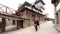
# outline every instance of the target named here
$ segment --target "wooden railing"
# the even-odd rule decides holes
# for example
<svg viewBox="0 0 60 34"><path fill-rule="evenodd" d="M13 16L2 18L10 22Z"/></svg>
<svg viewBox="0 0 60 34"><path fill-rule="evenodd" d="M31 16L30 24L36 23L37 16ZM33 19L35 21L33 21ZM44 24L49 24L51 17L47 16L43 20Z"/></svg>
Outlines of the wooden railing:
<svg viewBox="0 0 60 34"><path fill-rule="evenodd" d="M7 14L12 14L16 12L17 11L13 9L4 5L0 4L0 13Z"/></svg>

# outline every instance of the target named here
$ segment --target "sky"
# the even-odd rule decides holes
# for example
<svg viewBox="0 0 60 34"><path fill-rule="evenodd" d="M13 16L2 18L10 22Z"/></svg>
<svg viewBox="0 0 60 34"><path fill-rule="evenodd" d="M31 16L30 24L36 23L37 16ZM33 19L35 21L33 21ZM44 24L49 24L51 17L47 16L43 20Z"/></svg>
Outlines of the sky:
<svg viewBox="0 0 60 34"><path fill-rule="evenodd" d="M19 4L22 4L26 1L32 4L36 1L34 0L0 0L0 4L1 4L5 5L16 10L18 9ZM54 7L52 3L51 5L51 0L43 0L46 5L44 6L45 10L42 12L47 13L45 12L49 13L48 17L50 18L54 18Z"/></svg>

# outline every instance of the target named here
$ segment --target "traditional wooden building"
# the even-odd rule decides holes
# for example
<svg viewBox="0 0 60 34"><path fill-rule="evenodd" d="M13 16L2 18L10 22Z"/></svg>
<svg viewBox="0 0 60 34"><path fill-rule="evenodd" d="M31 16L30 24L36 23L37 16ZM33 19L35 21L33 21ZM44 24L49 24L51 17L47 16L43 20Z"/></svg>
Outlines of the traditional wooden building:
<svg viewBox="0 0 60 34"><path fill-rule="evenodd" d="M36 11L36 7L33 6L33 10L32 8L32 4L31 4L27 2L25 2L19 9L18 7L18 12L17 10L16 15L20 17L21 18L25 18L30 20L26 20L26 22L24 23L23 23L26 28L29 24L30 26L34 24L33 18L35 17L35 19L40 21L41 22L45 21L44 20L44 16L46 15L43 15L41 9L37 9ZM27 21L31 21L29 23ZM24 22L24 20L22 20L23 22ZM21 8L21 9L20 10L20 8Z"/></svg>
<svg viewBox="0 0 60 34"><path fill-rule="evenodd" d="M0 28L2 32L6 31L6 27L8 30L7 26L13 26L17 29L28 27L34 25L34 23L33 19L34 17L37 21L38 19L41 24L44 20L44 16L46 16L42 14L43 11L42 10L37 8L37 7L34 6L36 5L33 5L27 2L25 2L25 3L21 5L21 8L20 6L16 12L16 14L12 14L8 15L9 14L4 14L0 13ZM43 2L42 5L44 5ZM7 10L6 9L6 11L7 11Z"/></svg>
<svg viewBox="0 0 60 34"><path fill-rule="evenodd" d="M14 29L18 29L26 27L25 26L24 24L26 23L23 24L23 22L25 22L27 19L28 21L27 20L28 24L30 19L22 18L21 18L18 16L14 15L10 15L2 14L0 12L0 28L1 30L0 31L5 32L3 31L7 31L5 30L10 31L8 29L12 26L12 29L14 26ZM30 24L26 25L29 26L29 25ZM24 21L22 21L23 19Z"/></svg>
<svg viewBox="0 0 60 34"><path fill-rule="evenodd" d="M55 16L54 23L57 30L60 31L60 0L52 0L53 5L54 3L55 9L55 14L54 12Z"/></svg>
<svg viewBox="0 0 60 34"><path fill-rule="evenodd" d="M43 19L46 21L53 21L54 19L46 17Z"/></svg>

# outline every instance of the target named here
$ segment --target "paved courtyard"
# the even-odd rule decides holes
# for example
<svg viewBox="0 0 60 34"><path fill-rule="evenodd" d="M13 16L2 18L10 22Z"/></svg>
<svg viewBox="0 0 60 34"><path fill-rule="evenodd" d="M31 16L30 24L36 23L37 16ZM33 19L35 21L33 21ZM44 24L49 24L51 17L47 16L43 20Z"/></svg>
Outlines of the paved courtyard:
<svg viewBox="0 0 60 34"><path fill-rule="evenodd" d="M32 26L22 29L14 31L13 31L2 33L0 34L60 34L54 27L54 23L53 25L51 21L47 21L47 22L41 24L40 27L36 33L35 30L33 26Z"/></svg>

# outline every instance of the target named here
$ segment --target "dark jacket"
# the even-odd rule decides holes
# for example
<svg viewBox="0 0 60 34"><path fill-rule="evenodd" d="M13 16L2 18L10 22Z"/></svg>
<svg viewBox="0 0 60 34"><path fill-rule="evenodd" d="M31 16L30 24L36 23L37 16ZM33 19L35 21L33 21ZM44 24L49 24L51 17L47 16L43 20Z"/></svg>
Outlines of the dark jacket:
<svg viewBox="0 0 60 34"><path fill-rule="evenodd" d="M39 25L39 21L34 21L34 24Z"/></svg>

